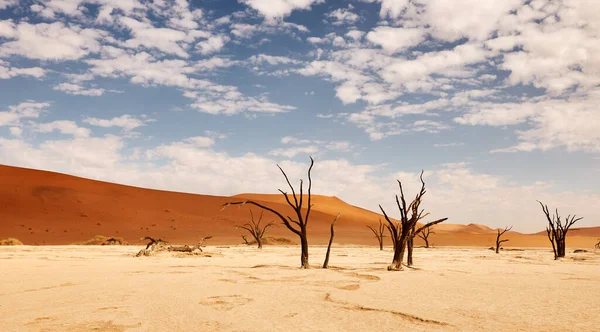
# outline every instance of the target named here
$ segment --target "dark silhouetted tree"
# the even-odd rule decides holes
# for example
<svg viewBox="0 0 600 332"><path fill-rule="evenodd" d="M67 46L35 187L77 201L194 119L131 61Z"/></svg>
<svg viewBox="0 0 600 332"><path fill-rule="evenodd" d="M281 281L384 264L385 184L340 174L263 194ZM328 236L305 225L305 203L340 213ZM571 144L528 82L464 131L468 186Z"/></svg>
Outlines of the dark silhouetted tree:
<svg viewBox="0 0 600 332"><path fill-rule="evenodd" d="M376 229L369 225L366 226L373 232L373 233L376 237L378 241L380 249L381 250L383 250L383 239L385 236L384 232L385 226L382 222L380 218L379 220L379 227Z"/></svg>
<svg viewBox="0 0 600 332"><path fill-rule="evenodd" d="M400 197L396 196L396 203L401 214L400 225L395 225L380 205L379 206L390 228L391 232L392 240L395 244L394 254L392 264L388 266L388 270L402 270L402 261L407 247L409 247L407 265L412 265L412 239L425 228L429 227L447 220L447 218L443 218L426 224L415 230L418 221L428 215L420 207L423 197L426 192L425 187L425 183L423 179L423 170L420 175L421 184L421 188L415 199L407 206L401 182L397 180L400 191Z"/></svg>
<svg viewBox="0 0 600 332"><path fill-rule="evenodd" d="M425 247L427 248L431 247L429 245L429 237L431 234L435 234L435 233L432 229L432 227L428 227L426 228L425 228L419 233L418 234L419 237L424 240L425 244Z"/></svg>
<svg viewBox="0 0 600 332"><path fill-rule="evenodd" d="M279 212L260 203L250 200L243 201L229 202L223 205L224 208L230 205L238 205L251 204L276 215L288 229L300 238L301 246L301 268L309 268L309 259L307 235L307 226L312 206L311 201L311 190L312 184L311 175L311 171L315 161L310 157L311 162L308 171L308 179L307 202L306 211L304 216L302 212L303 202L303 180L300 180L299 195L297 195L287 175L279 165L277 165L285 178L287 183L291 190L293 202L290 200L290 196L285 192L280 189L279 190L285 198L287 203L295 212L295 219L289 216L285 217Z"/></svg>
<svg viewBox="0 0 600 332"><path fill-rule="evenodd" d="M262 240L267 229L275 223L270 222L263 226L261 226L261 222L263 217L263 212L262 210L258 220L259 221L255 221L254 216L252 210L250 210L251 218L250 222L243 225L237 225L234 227L243 229L249 232L253 237L257 243L258 249L262 249ZM247 240L245 244L248 244Z"/></svg>
<svg viewBox="0 0 600 332"><path fill-rule="evenodd" d="M551 218L549 211L548 206L539 201L538 202L542 208L548 222L548 226L546 227L547 235L552 245L555 260L561 257L565 257L566 243L566 236L571 226L584 217L575 218L577 217L575 216L568 215L563 224L563 222L556 208L555 213Z"/></svg>
<svg viewBox="0 0 600 332"><path fill-rule="evenodd" d="M497 230L497 234L495 252L498 253L499 253L500 247L502 243L507 242L510 240L506 239L501 240L501 236L508 231L512 230L512 226L509 227L505 227L505 229L501 231L500 229Z"/></svg>

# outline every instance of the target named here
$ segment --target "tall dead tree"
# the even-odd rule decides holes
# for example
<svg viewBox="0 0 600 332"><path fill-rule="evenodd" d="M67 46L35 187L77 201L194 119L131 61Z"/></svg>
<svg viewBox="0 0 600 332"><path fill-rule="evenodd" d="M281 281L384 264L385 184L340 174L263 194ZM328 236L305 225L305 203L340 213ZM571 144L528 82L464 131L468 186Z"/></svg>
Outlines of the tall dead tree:
<svg viewBox="0 0 600 332"><path fill-rule="evenodd" d="M385 226L382 222L380 218L379 220L379 227L376 229L369 225L367 225L367 229L368 228L373 232L377 239L379 244L380 250L383 250L383 239L385 236L384 232Z"/></svg>
<svg viewBox="0 0 600 332"><path fill-rule="evenodd" d="M576 215L568 215L564 223L564 225L556 208L555 213L551 218L549 211L548 206L539 201L538 202L542 208L548 222L548 226L546 227L547 235L552 245L555 260L561 257L565 257L566 243L566 236L571 226L584 217L576 218Z"/></svg>
<svg viewBox="0 0 600 332"><path fill-rule="evenodd" d="M499 229L497 230L497 234L495 251L498 255L500 248L501 244L510 240L506 239L500 240L502 239L500 239L503 234L512 229L512 226L508 227L504 227L506 228L502 231Z"/></svg>
<svg viewBox="0 0 600 332"><path fill-rule="evenodd" d="M431 234L435 234L435 233L432 229L432 227L429 227L425 228L419 233L418 234L419 237L424 240L426 249L427 248L429 248L429 237Z"/></svg>
<svg viewBox="0 0 600 332"><path fill-rule="evenodd" d="M253 213L250 208L251 219L250 223L247 223L243 225L237 225L234 227L243 229L249 232L254 238L258 245L258 249L262 249L262 240L267 229L275 223L271 222L263 226L260 225L263 217L263 212L262 210L258 220L259 221L255 221ZM247 245L249 243L246 241Z"/></svg>
<svg viewBox="0 0 600 332"><path fill-rule="evenodd" d="M296 219L289 216L285 217L279 212L264 205L251 200L233 202L229 202L223 205L224 208L230 205L239 205L250 204L275 214L290 231L299 236L301 244L301 268L309 268L309 259L307 235L307 226L312 206L311 201L311 190L312 184L311 175L311 171L315 161L310 157L311 162L308 171L308 182L307 199L306 214L302 214L303 201L304 197L303 192L303 180L300 180L299 195L297 195L287 175L279 165L277 165L285 178L288 185L292 192L293 203L288 194L280 189L279 190L285 198L288 205L294 210Z"/></svg>
<svg viewBox="0 0 600 332"><path fill-rule="evenodd" d="M401 214L400 225L395 225L380 205L379 206L390 228L392 240L395 244L394 254L392 264L388 266L388 270L402 270L402 263L407 246L409 247L407 265L412 265L412 239L425 228L429 227L447 220L447 218L443 218L426 224L415 230L417 222L427 216L430 213L424 214L424 209L420 209L423 197L426 192L425 187L425 183L423 179L423 170L420 175L421 189L414 200L407 206L401 182L397 180L400 191L400 198L396 194L396 203Z"/></svg>
<svg viewBox="0 0 600 332"><path fill-rule="evenodd" d="M334 235L334 226L340 215L340 213L338 213L338 214L334 220L332 222L330 228L330 237L323 266L324 269L328 268L329 259L331 246L333 241Z"/></svg>

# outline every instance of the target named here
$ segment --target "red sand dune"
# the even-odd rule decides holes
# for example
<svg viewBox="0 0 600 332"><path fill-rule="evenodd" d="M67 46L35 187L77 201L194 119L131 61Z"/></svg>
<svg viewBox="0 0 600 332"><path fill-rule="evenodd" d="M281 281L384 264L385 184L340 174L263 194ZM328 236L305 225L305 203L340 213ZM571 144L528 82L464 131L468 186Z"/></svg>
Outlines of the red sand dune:
<svg viewBox="0 0 600 332"><path fill-rule="evenodd" d="M241 244L240 230L235 229L234 225L246 222L249 218L249 206L231 206L222 211L222 205L230 201L252 199L260 202L285 214L293 214L282 195L244 194L228 197L190 194L146 189L91 180L57 173L0 165L0 238L16 237L26 244L69 244L86 240L96 235L124 237L129 243L140 243L139 239L144 236L160 237L175 243L193 243L204 236L213 235L210 244ZM376 240L365 225L377 225L381 215L346 203L336 197L313 195L313 207L309 224L309 243L324 244L328 241L330 223L340 211L341 216L336 226L336 243L376 245ZM495 230L482 225L439 224L435 228L435 234L430 237L434 245L481 246L491 246L495 239ZM545 247L549 244L544 232L530 235L510 231L507 235L512 246L530 246ZM592 247L600 233L600 227L581 228L569 237L570 245L582 247ZM297 243L297 238L275 219L273 215L265 212L264 221L276 221L278 225L269 229L268 236L285 237ZM256 216L260 213L258 209L252 208ZM418 238L417 245L422 243Z"/></svg>

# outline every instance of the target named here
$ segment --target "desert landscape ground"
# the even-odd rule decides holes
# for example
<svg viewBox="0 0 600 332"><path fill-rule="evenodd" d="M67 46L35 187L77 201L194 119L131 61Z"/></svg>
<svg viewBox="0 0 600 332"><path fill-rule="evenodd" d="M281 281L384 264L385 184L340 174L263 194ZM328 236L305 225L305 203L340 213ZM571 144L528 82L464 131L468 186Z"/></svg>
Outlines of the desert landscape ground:
<svg viewBox="0 0 600 332"><path fill-rule="evenodd" d="M243 231L234 227L249 221L250 206L222 208L226 202L251 200L272 209L284 211L289 209L282 195L244 194L228 197L188 194L144 189L96 181L55 173L12 167L0 166L0 206L3 220L0 229L0 239L7 239L0 248L0 331L151 331L180 330L220 331L354 331L379 330L450 331L597 331L600 324L598 295L600 291L600 249L593 248L600 234L600 227L572 228L567 239L567 257L555 260L546 233L523 234L509 230L503 237L509 239L498 254L488 248L495 244L497 230L478 224L438 224L430 238L431 248L424 248L422 240L415 238L414 264L397 273L386 270L394 254L389 237L384 238L384 250L379 250L377 239L366 226L376 227L382 215L350 205L337 198L315 195L309 237L310 269L300 269L298 237L282 225L270 227L264 249L241 244ZM336 228L328 269L321 268L329 238L329 225L339 212L343 216ZM143 250L146 235L168 241L169 251ZM174 247L186 249L208 235L200 250L171 251ZM102 245L110 236L131 245ZM260 210L251 207L257 217Z"/></svg>
<svg viewBox="0 0 600 332"><path fill-rule="evenodd" d="M385 271L392 253L390 247L380 252L378 248L333 244L330 269L315 268L304 271L298 268L298 248L294 246L267 246L261 250L245 246L207 246L201 255L164 254L151 257L133 257L138 246L48 246L0 247L0 330L5 331L371 331L597 331L600 324L600 301L600 252L568 254L568 258L555 261L547 248L506 251L500 254L481 248L416 248L414 268L399 272ZM310 252L313 263L322 263L325 248L313 246Z"/></svg>

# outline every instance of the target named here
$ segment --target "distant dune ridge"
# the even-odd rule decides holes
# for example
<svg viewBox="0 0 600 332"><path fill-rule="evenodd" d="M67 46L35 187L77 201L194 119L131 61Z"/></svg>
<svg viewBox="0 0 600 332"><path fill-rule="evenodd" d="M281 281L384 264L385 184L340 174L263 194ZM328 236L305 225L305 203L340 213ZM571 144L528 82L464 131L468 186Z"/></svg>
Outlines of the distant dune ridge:
<svg viewBox="0 0 600 332"><path fill-rule="evenodd" d="M132 244L141 243L140 237L151 236L168 240L172 243L194 243L203 236L213 235L212 244L243 244L240 231L233 226L249 220L249 206L238 207L234 206L221 210L223 204L232 200L251 199L287 214L293 212L280 194L258 194L246 193L229 197L191 194L145 189L86 179L58 173L0 165L0 238L16 238L28 245L81 243L100 234L108 237L121 238ZM313 195L314 204L309 224L309 244L326 244L329 236L329 225L338 213L342 214L336 226L336 243L378 246L377 240L365 225L378 225L380 214L348 204L336 197ZM494 243L496 231L484 225L472 224L467 225L444 223L434 226L435 232L430 238L432 246L490 246ZM545 231L534 234L523 234L511 231L504 236L510 240L505 246L520 246L543 247L550 246ZM600 227L572 229L567 239L569 247L593 247L600 235ZM287 239L297 242L296 236L280 224L268 229L267 236ZM277 221L270 213L265 213L264 221ZM424 245L421 239L416 239L416 246ZM384 244L390 247L389 237L385 237ZM254 213L260 213L258 209L253 208Z"/></svg>

